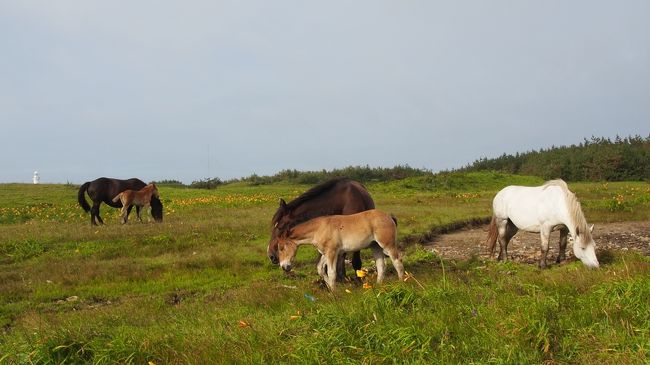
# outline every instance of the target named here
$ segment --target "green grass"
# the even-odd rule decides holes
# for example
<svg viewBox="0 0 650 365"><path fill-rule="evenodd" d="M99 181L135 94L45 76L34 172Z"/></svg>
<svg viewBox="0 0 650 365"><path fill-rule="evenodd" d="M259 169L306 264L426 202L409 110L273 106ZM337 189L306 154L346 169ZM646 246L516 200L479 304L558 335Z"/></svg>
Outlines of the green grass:
<svg viewBox="0 0 650 365"><path fill-rule="evenodd" d="M310 187L305 185L278 184L258 186L232 183L210 191L161 186L166 218L162 224L132 222L121 227L116 210L103 207L104 227L90 227L88 216L76 205L76 187L65 185L6 185L0 187L0 364L109 363L158 364L233 363L417 363L510 364L531 363L622 364L647 363L650 353L649 282L650 260L633 253L599 252L603 264L600 270L586 270L579 261L541 271L532 265L475 260L446 261L414 244L406 246L405 268L413 277L400 284L391 270L385 284L368 290L347 282L333 295L316 284L315 250L305 247L298 252L294 276L288 276L265 258L271 218L280 197L289 200ZM503 186L514 183L532 185L542 182L536 178L489 173L467 173L415 178L367 185L379 209L394 213L399 219L400 240L458 221L489 216L491 198ZM637 182L568 184L579 196L589 222L650 220L650 184ZM370 253L364 253L364 264L371 266Z"/></svg>

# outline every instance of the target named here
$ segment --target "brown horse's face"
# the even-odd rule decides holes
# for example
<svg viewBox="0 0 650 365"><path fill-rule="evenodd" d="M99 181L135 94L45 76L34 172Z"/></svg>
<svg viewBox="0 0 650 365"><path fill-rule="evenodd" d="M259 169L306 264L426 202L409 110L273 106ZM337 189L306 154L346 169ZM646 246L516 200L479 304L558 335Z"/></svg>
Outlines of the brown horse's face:
<svg viewBox="0 0 650 365"><path fill-rule="evenodd" d="M291 271L292 267L292 263L296 255L297 250L298 246L295 242L285 237L277 238L277 243L279 264L283 270L287 272Z"/></svg>
<svg viewBox="0 0 650 365"><path fill-rule="evenodd" d="M293 219L291 213L286 206L284 200L280 200L280 206L277 211L275 216L277 220L272 227L271 234L271 238L268 245L267 252L268 256L270 260L273 264L279 264L278 251L278 237L282 235L286 230Z"/></svg>

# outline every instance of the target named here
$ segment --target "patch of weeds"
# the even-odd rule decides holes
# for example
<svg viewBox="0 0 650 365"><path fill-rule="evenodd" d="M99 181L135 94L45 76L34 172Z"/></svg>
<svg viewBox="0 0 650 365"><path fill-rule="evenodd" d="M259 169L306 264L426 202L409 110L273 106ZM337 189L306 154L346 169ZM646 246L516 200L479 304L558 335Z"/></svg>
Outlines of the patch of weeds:
<svg viewBox="0 0 650 365"><path fill-rule="evenodd" d="M377 311L384 313L387 311L401 310L406 311L412 311L421 301L421 297L414 291L403 286L394 286L375 291L368 291L364 299L365 306L375 306Z"/></svg>
<svg viewBox="0 0 650 365"><path fill-rule="evenodd" d="M166 233L162 233L151 237L146 237L142 239L141 243L144 245L166 245L171 244L175 242L175 240L171 235Z"/></svg>
<svg viewBox="0 0 650 365"><path fill-rule="evenodd" d="M46 245L40 241L33 239L27 239L23 241L9 241L8 243L0 245L0 256L5 257L9 257L11 261L20 261L37 256L47 251Z"/></svg>

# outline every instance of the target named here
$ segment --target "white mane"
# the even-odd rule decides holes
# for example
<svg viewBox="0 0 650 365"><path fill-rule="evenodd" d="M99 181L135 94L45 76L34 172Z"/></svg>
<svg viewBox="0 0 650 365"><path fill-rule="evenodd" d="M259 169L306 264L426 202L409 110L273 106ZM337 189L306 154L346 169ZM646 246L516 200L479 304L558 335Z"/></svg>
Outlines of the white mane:
<svg viewBox="0 0 650 365"><path fill-rule="evenodd" d="M567 205L570 215L580 234L580 235L584 235L587 243L591 238L591 232L587 224L586 219L582 211L581 206L574 193L570 191L566 182L561 179L549 180L543 184L544 188L555 186L560 187L564 191Z"/></svg>

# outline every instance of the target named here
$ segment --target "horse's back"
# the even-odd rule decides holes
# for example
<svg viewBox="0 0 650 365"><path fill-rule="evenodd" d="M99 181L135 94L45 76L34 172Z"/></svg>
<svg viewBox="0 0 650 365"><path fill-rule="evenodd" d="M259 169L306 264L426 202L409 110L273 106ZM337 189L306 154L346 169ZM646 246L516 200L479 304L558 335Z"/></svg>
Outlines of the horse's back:
<svg viewBox="0 0 650 365"><path fill-rule="evenodd" d="M114 207L122 207L121 203L112 202L117 195L126 190L132 189L133 190L138 190L147 185L141 180L136 178L132 178L124 180L105 177L100 177L90 182L87 192L91 199L96 202L103 202Z"/></svg>
<svg viewBox="0 0 650 365"><path fill-rule="evenodd" d="M552 184L534 187L518 186L509 186L501 190L495 197L493 201L493 213L498 218L505 219L509 219L520 229L524 230L537 231L540 225L547 224L554 224L560 220L565 214L566 208L565 193L561 186Z"/></svg>
<svg viewBox="0 0 650 365"><path fill-rule="evenodd" d="M354 235L357 236L370 236L379 231L385 231L394 232L396 228L396 224L391 215L376 209L372 209L357 213L348 215L339 215L323 217L328 223L333 230L337 230L341 233Z"/></svg>
<svg viewBox="0 0 650 365"><path fill-rule="evenodd" d="M344 207L344 211L343 214L346 214L345 210L351 211L347 214L353 213L360 212L368 210L375 209L374 201L367 190L362 184L358 182L353 180L348 180L348 199L347 203L348 207Z"/></svg>

